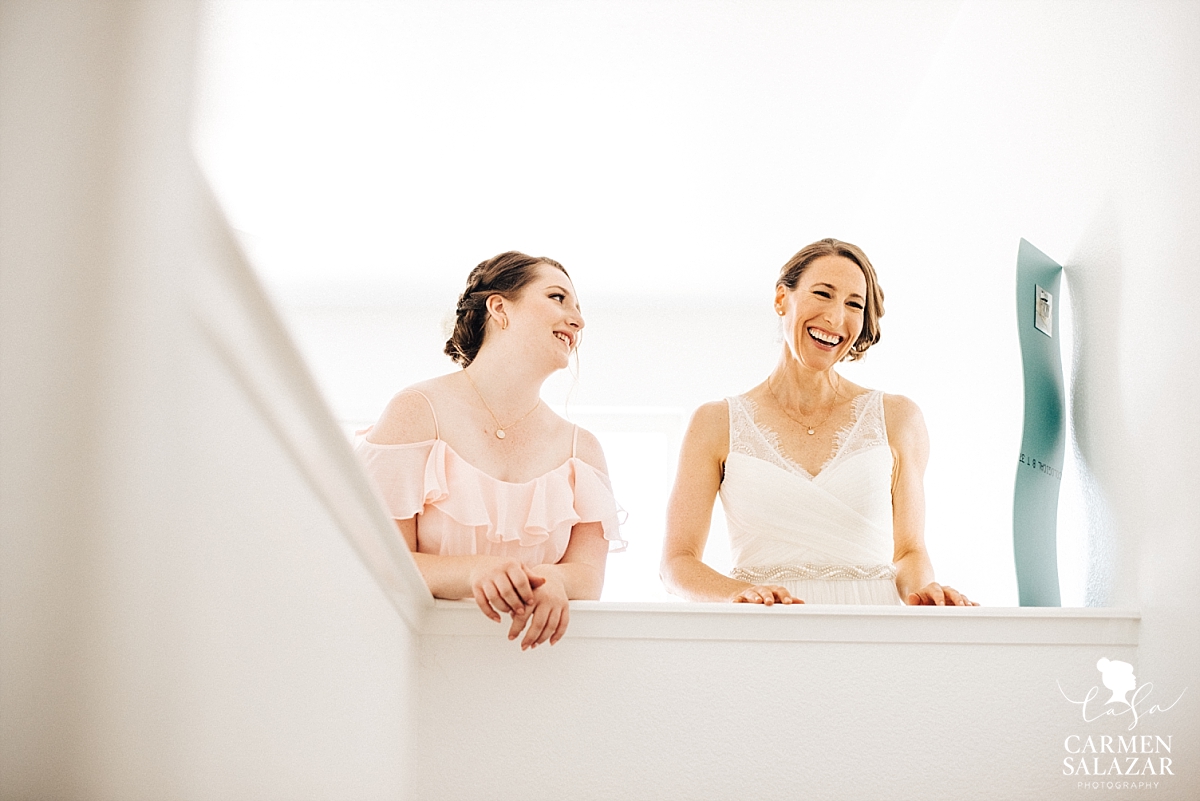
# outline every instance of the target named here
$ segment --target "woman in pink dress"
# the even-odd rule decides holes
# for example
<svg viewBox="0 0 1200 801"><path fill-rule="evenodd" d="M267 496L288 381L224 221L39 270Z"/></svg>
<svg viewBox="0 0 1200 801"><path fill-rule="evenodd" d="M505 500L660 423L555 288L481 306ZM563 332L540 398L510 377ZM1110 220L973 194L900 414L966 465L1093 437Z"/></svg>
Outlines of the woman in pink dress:
<svg viewBox="0 0 1200 801"><path fill-rule="evenodd" d="M444 351L464 369L407 387L392 399L375 425L358 433L356 447L434 597L446 599L473 598L486 616L498 622L510 614L509 640L524 634L521 649L559 641L569 624L569 599L598 599L602 590L607 553L624 547L602 448L593 435L558 416L539 397L548 376L566 366L585 326L573 285L564 267L552 260L508 251L482 263L471 272L458 304L454 329Z"/></svg>

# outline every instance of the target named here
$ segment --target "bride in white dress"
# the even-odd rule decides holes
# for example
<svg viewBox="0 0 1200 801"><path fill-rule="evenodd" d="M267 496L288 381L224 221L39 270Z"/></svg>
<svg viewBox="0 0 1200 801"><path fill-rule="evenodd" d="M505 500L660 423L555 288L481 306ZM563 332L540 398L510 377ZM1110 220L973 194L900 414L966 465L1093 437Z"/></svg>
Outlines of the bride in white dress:
<svg viewBox="0 0 1200 801"><path fill-rule="evenodd" d="M669 590L689 600L763 603L809 603L978 605L951 587L937 584L924 542L924 473L928 456L928 436L919 408L909 399L859 387L835 372L838 362L858 359L878 340L883 297L869 260L857 246L827 238L804 248L785 265L776 286L775 309L782 318L784 345L779 362L766 381L742 395L703 405L694 415L686 434L670 504L661 575ZM717 493L726 512L734 568L728 577L701 562Z"/></svg>

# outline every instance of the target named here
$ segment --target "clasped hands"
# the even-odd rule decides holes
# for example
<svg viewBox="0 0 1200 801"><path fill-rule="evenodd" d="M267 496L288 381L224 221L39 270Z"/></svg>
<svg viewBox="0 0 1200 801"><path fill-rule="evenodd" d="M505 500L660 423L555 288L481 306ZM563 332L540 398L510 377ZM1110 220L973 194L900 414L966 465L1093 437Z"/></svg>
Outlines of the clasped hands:
<svg viewBox="0 0 1200 801"><path fill-rule="evenodd" d="M918 590L907 594L906 601L907 605L976 606L980 605L976 602L970 601L966 596L948 585L942 585L936 582L931 582ZM752 585L739 591L731 600L735 603L756 603L768 606L778 603L783 604L796 604L805 602L791 595L786 588L776 585Z"/></svg>
<svg viewBox="0 0 1200 801"><path fill-rule="evenodd" d="M534 648L547 641L552 645L564 636L569 620L569 601L562 579L552 574L544 574L512 558L497 558L480 564L471 572L470 583L475 601L485 616L496 622L501 622L503 613L511 615L512 621L508 635L508 640L514 640L528 624L520 649Z"/></svg>

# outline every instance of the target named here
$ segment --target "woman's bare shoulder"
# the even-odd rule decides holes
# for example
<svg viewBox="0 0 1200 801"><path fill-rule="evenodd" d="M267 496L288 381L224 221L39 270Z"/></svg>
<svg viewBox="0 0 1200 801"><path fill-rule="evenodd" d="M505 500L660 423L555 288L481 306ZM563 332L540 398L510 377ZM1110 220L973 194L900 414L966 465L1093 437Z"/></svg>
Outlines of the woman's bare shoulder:
<svg viewBox="0 0 1200 801"><path fill-rule="evenodd" d="M715 425L727 427L729 419L729 409L728 402L724 399L705 403L698 407L692 416L692 424L710 427Z"/></svg>
<svg viewBox="0 0 1200 801"><path fill-rule="evenodd" d="M906 396L885 393L883 397L884 411L889 441L895 446L911 445L924 450L928 448L928 434L923 415L918 405Z"/></svg>
<svg viewBox="0 0 1200 801"><path fill-rule="evenodd" d="M368 440L377 444L408 444L435 439L439 435L433 409L434 399L444 391L440 379L432 379L405 388L392 397L368 435Z"/></svg>
<svg viewBox="0 0 1200 801"><path fill-rule="evenodd" d="M690 444L723 456L728 452L729 442L729 406L727 400L719 400L703 404L693 413L687 429L686 437Z"/></svg>
<svg viewBox="0 0 1200 801"><path fill-rule="evenodd" d="M597 437L591 432L579 426L578 431L573 435L577 437L575 444L575 456L606 475L608 474L607 465L603 449Z"/></svg>
<svg viewBox="0 0 1200 801"><path fill-rule="evenodd" d="M923 425L923 415L918 405L908 397L902 395L883 393L884 412L890 425L893 421L899 424L919 422Z"/></svg>

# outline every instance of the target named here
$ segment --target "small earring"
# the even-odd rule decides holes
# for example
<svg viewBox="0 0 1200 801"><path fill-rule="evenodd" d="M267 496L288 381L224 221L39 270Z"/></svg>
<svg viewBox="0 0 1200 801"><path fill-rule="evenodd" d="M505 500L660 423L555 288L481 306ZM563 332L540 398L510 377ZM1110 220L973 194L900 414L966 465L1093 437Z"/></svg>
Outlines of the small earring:
<svg viewBox="0 0 1200 801"><path fill-rule="evenodd" d="M502 317L504 318L501 318L501 326L502 330L506 329L508 325L508 322L506 317Z"/></svg>
<svg viewBox="0 0 1200 801"><path fill-rule="evenodd" d="M782 316L784 315L784 310L780 308L776 308L777 315Z"/></svg>

